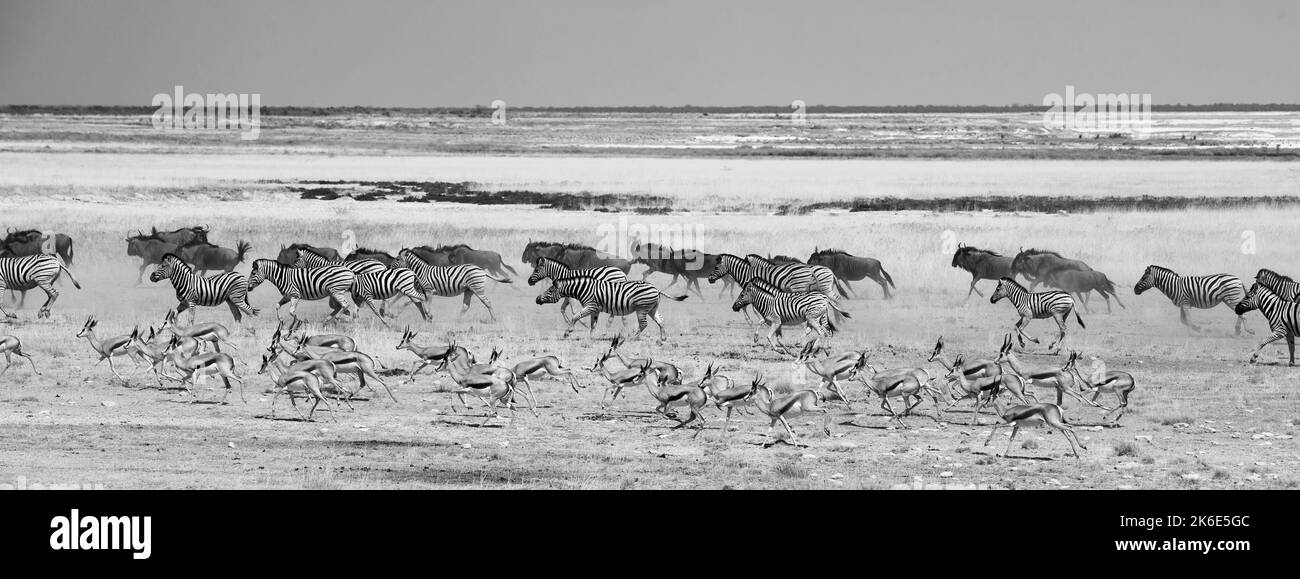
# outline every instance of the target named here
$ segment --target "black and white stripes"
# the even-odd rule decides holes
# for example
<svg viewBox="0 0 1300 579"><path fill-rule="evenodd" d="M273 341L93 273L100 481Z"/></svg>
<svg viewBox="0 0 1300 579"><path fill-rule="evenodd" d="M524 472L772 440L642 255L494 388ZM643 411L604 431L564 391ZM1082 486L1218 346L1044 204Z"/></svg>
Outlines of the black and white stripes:
<svg viewBox="0 0 1300 579"><path fill-rule="evenodd" d="M1059 336L1048 348L1054 351L1063 341L1066 335L1066 319L1075 307L1075 301L1068 293L1060 291L1031 292L1009 277L1002 277L989 302L995 304L1004 298L1012 303L1020 317L1015 327L1022 348L1026 337L1035 343L1040 342L1024 332L1024 327L1034 319L1053 318L1059 326ZM1076 310L1075 317L1081 327L1086 327Z"/></svg>
<svg viewBox="0 0 1300 579"><path fill-rule="evenodd" d="M258 259L253 262L248 287L250 292L257 288L262 282L268 280L277 287L283 296L278 306L290 303L290 315L295 317L296 307L299 300L317 300L332 296L340 309L352 309L348 304L350 290L355 280L355 273L346 267L338 266L329 266L314 268L298 268L287 266L270 259ZM339 310L335 310L330 317L337 314Z"/></svg>
<svg viewBox="0 0 1300 579"><path fill-rule="evenodd" d="M228 305L236 322L242 321L242 314L257 316L257 311L247 301L248 288L246 277L234 271L207 278L197 275L191 266L174 254L169 253L163 256L159 265L150 275L150 281L155 283L170 277L179 304L176 309L177 314L190 308L192 321L195 312L192 308L199 306L208 307L219 306L223 303Z"/></svg>
<svg viewBox="0 0 1300 579"><path fill-rule="evenodd" d="M841 311L829 297L820 293L798 293L781 291L779 287L760 278L754 278L745 283L741 292L732 306L733 311L738 311L747 306L752 306L769 326L768 341L774 348L779 347L783 348L776 339L780 335L782 326L803 324L807 326L804 337L813 331L819 335L815 343L828 336L836 329L831 320L830 314L833 309L845 317L852 317L846 312Z"/></svg>
<svg viewBox="0 0 1300 579"><path fill-rule="evenodd" d="M1134 293L1138 295L1153 287L1165 294L1180 311L1180 318L1183 324L1194 330L1199 331L1199 327L1191 323L1188 317L1187 308L1209 309L1222 304L1233 310L1246 294L1243 282L1237 277L1226 274L1220 274L1201 276L1181 276L1170 269L1155 265L1149 265L1141 278L1134 287ZM1239 315L1236 324L1236 334L1241 335L1245 319Z"/></svg>
<svg viewBox="0 0 1300 579"><path fill-rule="evenodd" d="M1234 310L1239 316L1253 309L1257 309L1268 319L1272 335L1258 347L1250 359L1251 364L1256 361L1261 350L1269 344L1278 340L1285 339L1289 350L1289 365L1295 366L1295 339L1300 333L1300 304L1292 300L1285 300L1261 283L1257 282L1251 288L1247 295L1235 306Z"/></svg>
<svg viewBox="0 0 1300 579"><path fill-rule="evenodd" d="M0 291L7 290L25 291L39 286L47 295L47 299L38 312L38 317L49 317L51 305L57 300L59 293L53 286L61 271L66 272L76 288L82 287L58 255L39 254L15 258L0 258ZM7 312L0 308L0 313L12 318L16 316Z"/></svg>
<svg viewBox="0 0 1300 579"><path fill-rule="evenodd" d="M469 308L472 296L476 296L488 310L494 320L495 312L485 294L488 279L502 283L510 283L510 279L494 277L482 268L474 265L434 266L427 263L409 249L402 249L398 255L398 260L394 265L408 268L414 272L421 291L427 295L450 297L458 295L464 295L462 314Z"/></svg>
<svg viewBox="0 0 1300 579"><path fill-rule="evenodd" d="M586 276L553 279L553 285L535 299L538 305L554 303L565 297L577 299L583 306L582 311L571 319L564 335L568 336L576 323L584 317L590 316L593 331L600 312L614 315L625 315L636 313L638 320L638 338L647 326L647 318L653 319L659 327L661 341L667 338L662 318L658 311L660 295L667 295L648 283L636 281L609 282ZM676 301L683 301L687 296L667 296Z"/></svg>

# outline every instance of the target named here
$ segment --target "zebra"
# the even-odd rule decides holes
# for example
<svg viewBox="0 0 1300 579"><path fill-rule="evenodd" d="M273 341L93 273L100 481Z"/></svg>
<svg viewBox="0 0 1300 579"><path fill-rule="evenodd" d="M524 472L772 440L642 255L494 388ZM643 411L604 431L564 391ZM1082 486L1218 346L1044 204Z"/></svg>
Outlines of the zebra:
<svg viewBox="0 0 1300 579"><path fill-rule="evenodd" d="M352 288L354 302L358 305L364 302L387 327L388 323L381 310L376 308L373 299L385 300L403 295L409 298L419 311L423 319L427 321L431 319L424 306L425 297L421 292L416 280L416 275L412 270L405 268L386 269L381 271L356 275Z"/></svg>
<svg viewBox="0 0 1300 579"><path fill-rule="evenodd" d="M258 311L249 304L247 280L241 273L231 272L205 278L196 274L191 266L175 254L168 253L163 256L158 267L150 275L150 281L156 283L166 278L170 278L179 303L175 310L177 315L188 309L191 311L191 323L195 322L196 306L214 307L225 303L229 308L236 322L242 322L242 313L257 317Z"/></svg>
<svg viewBox="0 0 1300 579"><path fill-rule="evenodd" d="M304 268L313 268L329 266L343 266L353 271L357 276L386 270L390 267L377 259L367 258L346 261L341 258L331 259L315 251L311 248L299 248L298 256L293 263L293 267Z"/></svg>
<svg viewBox="0 0 1300 579"><path fill-rule="evenodd" d="M50 307L60 295L53 284L58 278L60 271L66 272L76 288L81 289L79 282L59 255L38 254L15 258L0 258L0 291L11 290L25 291L37 287L43 290L47 295L47 299L38 312L37 318L50 316ZM9 313L0 306L0 312L9 318L17 318L15 314Z"/></svg>
<svg viewBox="0 0 1300 579"><path fill-rule="evenodd" d="M1058 325L1059 333L1057 338L1049 347L1049 351L1055 352L1066 338L1066 321L1072 310L1081 328L1087 328L1075 307L1075 301L1067 292L1058 291L1031 292L1010 277L1002 277L989 302L995 304L1003 298L1008 299L1021 317L1014 326L1022 349L1025 337L1037 344L1039 340L1025 333L1023 328L1034 319L1053 318Z"/></svg>
<svg viewBox="0 0 1300 579"><path fill-rule="evenodd" d="M488 279L502 283L511 283L510 278L497 278L479 266L467 264L450 266L434 266L429 264L407 247L399 252L397 263L413 271L421 290L426 296L430 294L445 297L451 297L463 294L463 308L458 315L462 315L470 308L472 296L476 296L488 310L492 319L496 320L493 308L485 294L486 283Z"/></svg>
<svg viewBox="0 0 1300 579"><path fill-rule="evenodd" d="M1250 363L1255 363L1261 350L1269 344L1282 339L1286 340L1289 352L1289 366L1295 366L1295 337L1300 334L1300 303L1284 299L1262 283L1256 282L1244 298L1233 309L1239 316L1256 308L1268 319L1272 335L1258 347L1250 359Z"/></svg>
<svg viewBox="0 0 1300 579"><path fill-rule="evenodd" d="M750 254L745 257L750 264L767 270L763 277L779 281L773 282L779 287L789 287L789 291L798 292L801 286L804 292L814 292L823 294L834 299L834 290L838 290L840 297L849 298L848 294L839 282L833 271L824 266L803 264L798 262L782 263L775 263L761 256ZM803 275L807 275L808 281L806 286L799 285Z"/></svg>
<svg viewBox="0 0 1300 579"><path fill-rule="evenodd" d="M1188 308L1209 309L1222 303L1232 310L1245 296L1245 286L1239 278L1226 274L1218 274L1203 276L1181 276L1170 269L1155 265L1149 265L1141 278L1134 287L1134 294L1139 295L1153 287L1157 288L1169 298L1173 304L1180 309L1180 322L1194 331L1202 331L1199 327L1191 323L1188 316ZM1235 330L1236 335L1241 335L1245 320L1243 316L1238 315ZM1247 333L1254 334L1248 328Z"/></svg>
<svg viewBox="0 0 1300 579"><path fill-rule="evenodd" d="M296 308L300 300L314 301L328 297L333 298L331 304L336 304L329 317L334 318L341 308L353 314L348 295L356 277L354 272L342 266L329 266L309 269L286 266L272 259L258 259L253 262L249 279L248 290L253 292L263 281L270 280L283 295L276 307L278 316L278 309L286 303L290 304L290 316L297 321Z"/></svg>
<svg viewBox="0 0 1300 579"><path fill-rule="evenodd" d="M528 285L532 286L544 279L554 279L578 276L593 277L602 281L611 282L620 282L627 281L627 276L625 272L615 267L605 266L583 269L572 268L557 260L551 258L539 256L535 261L534 270L527 280ZM568 320L567 312L570 307L570 299L566 298L561 303L561 314Z"/></svg>
<svg viewBox="0 0 1300 579"><path fill-rule="evenodd" d="M638 320L638 330L634 338L639 338L647 326L647 318L653 319L660 329L660 342L667 338L662 317L659 312L659 295L664 295L675 301L685 300L687 296L672 296L663 292L649 283L637 281L609 282L592 277L574 276L554 279L550 287L535 299L538 305L556 302L565 297L575 298L583 304L583 308L579 314L568 321L568 326L562 337L568 337L578 321L587 316L591 317L589 334L593 332L600 312L621 316L635 313Z"/></svg>
<svg viewBox="0 0 1300 579"><path fill-rule="evenodd" d="M1300 296L1300 282L1296 282L1291 278L1268 269L1260 269L1256 276L1256 282L1273 291L1277 296L1290 301L1296 301Z"/></svg>
<svg viewBox="0 0 1300 579"><path fill-rule="evenodd" d="M780 287L761 278L754 278L746 282L732 307L734 312L751 305L769 327L767 338L773 349L779 348L788 354L793 355L778 339L782 326L807 325L803 340L813 331L819 336L804 346L805 350L813 350L821 340L837 329L831 319L830 312L835 311L847 319L851 314L842 310L830 297L820 293L797 293L781 291Z"/></svg>

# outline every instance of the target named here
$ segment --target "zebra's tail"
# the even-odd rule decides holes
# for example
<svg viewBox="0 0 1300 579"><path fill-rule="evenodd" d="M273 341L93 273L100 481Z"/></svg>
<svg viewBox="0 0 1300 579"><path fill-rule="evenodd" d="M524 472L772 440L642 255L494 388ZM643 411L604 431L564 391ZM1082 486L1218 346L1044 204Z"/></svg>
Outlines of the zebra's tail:
<svg viewBox="0 0 1300 579"><path fill-rule="evenodd" d="M1083 321L1077 310L1075 310L1074 313L1077 321L1081 328L1087 329L1086 328L1086 326Z"/></svg>
<svg viewBox="0 0 1300 579"><path fill-rule="evenodd" d="M60 269L66 273L76 289L82 289L80 284L61 256L56 255L55 257L58 262Z"/></svg>
<svg viewBox="0 0 1300 579"><path fill-rule="evenodd" d="M492 273L486 270L483 270L486 276L494 281L507 284L512 283L511 279L507 277L497 277Z"/></svg>
<svg viewBox="0 0 1300 579"><path fill-rule="evenodd" d="M518 274L516 270L507 264L503 261L502 260L501 265L501 266L507 270L513 275L518 276Z"/></svg>
<svg viewBox="0 0 1300 579"><path fill-rule="evenodd" d="M247 241L242 240L237 243L237 263L243 263L245 260L245 256L248 251L252 249L252 244Z"/></svg>
<svg viewBox="0 0 1300 579"><path fill-rule="evenodd" d="M679 302L687 299L688 295L685 294L680 296L674 296L666 293L659 289L660 294L673 300Z"/></svg>

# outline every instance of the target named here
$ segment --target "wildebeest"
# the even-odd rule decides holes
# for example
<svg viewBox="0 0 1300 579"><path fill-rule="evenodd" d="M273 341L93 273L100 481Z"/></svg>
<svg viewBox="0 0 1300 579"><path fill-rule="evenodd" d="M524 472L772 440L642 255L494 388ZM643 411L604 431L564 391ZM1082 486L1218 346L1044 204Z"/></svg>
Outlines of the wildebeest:
<svg viewBox="0 0 1300 579"><path fill-rule="evenodd" d="M648 269L643 274L642 282L652 273L662 273L673 276L670 282L664 289L671 287L677 283L679 277L686 279L688 293L693 286L696 294L703 298L698 280L709 276L716 262L716 255L713 261L709 261L705 253L694 250L674 250L668 246L651 243L644 243L633 242L630 249L633 256L631 263L638 263L646 265Z"/></svg>
<svg viewBox="0 0 1300 579"><path fill-rule="evenodd" d="M508 270L511 275L518 275L514 269L504 263L499 253L489 250L477 250L464 244L445 245L435 248L428 246L423 246L411 248L414 253L428 264L437 266L474 265L481 268L497 277L511 277L504 272Z"/></svg>
<svg viewBox="0 0 1300 579"><path fill-rule="evenodd" d="M246 254L252 247L248 241L239 241L236 249L225 248L209 243L198 243L180 247L179 256L194 269L198 275L202 275L209 270L217 270L228 273L232 271L239 264L244 262Z"/></svg>
<svg viewBox="0 0 1300 579"><path fill-rule="evenodd" d="M891 299L891 287L896 288L891 276L884 270L880 261L874 258L854 256L842 250L834 249L821 250L817 249L810 256L807 263L813 265L820 265L828 268L857 296L856 292L850 285L849 281L860 281L866 278L870 278L882 287L885 299Z"/></svg>
<svg viewBox="0 0 1300 579"><path fill-rule="evenodd" d="M367 259L372 259L381 262L387 267L392 268L397 259L396 257L385 252L371 249L358 247L344 258L345 263Z"/></svg>
<svg viewBox="0 0 1300 579"><path fill-rule="evenodd" d="M592 247L578 244L568 244L530 240L523 253L524 263L534 263L537 257L547 257L561 262L570 267L577 269L587 269L606 266L618 268L626 273L630 271L631 261L624 259L599 251Z"/></svg>
<svg viewBox="0 0 1300 579"><path fill-rule="evenodd" d="M151 228L151 233L149 237L181 246L197 243L207 243L209 230L208 226L193 226L180 228L169 232L160 232L154 227Z"/></svg>
<svg viewBox="0 0 1300 579"><path fill-rule="evenodd" d="M327 247L315 246L304 243L296 243L288 246L282 246L275 261L283 265L292 266L297 259L299 250L304 249L309 249L325 258L331 262L339 261L339 252L335 249Z"/></svg>
<svg viewBox="0 0 1300 579"><path fill-rule="evenodd" d="M1067 258L1054 251L1031 248L1027 250L1021 250L1012 261L1012 272L1025 278L1030 284L1028 288L1031 291L1053 274L1062 271L1092 271L1091 267L1083 261Z"/></svg>
<svg viewBox="0 0 1300 579"><path fill-rule="evenodd" d="M1049 273L1042 281L1046 286L1060 289L1075 295L1086 311L1091 311L1088 307L1088 297L1091 291L1096 291L1106 300L1107 308L1107 313L1111 313L1110 297L1114 296L1117 303L1123 308L1126 308L1119 299L1114 284L1104 273L1094 270L1082 271L1065 269Z"/></svg>
<svg viewBox="0 0 1300 579"><path fill-rule="evenodd" d="M38 230L26 230L18 231L9 229L4 241L0 241L0 257L20 257L42 253L49 236ZM57 233L54 237L54 252L61 256L65 264L71 266L73 262L73 241L67 234Z"/></svg>
<svg viewBox="0 0 1300 579"><path fill-rule="evenodd" d="M976 283L981 280L998 280L1012 275L1012 259L1004 256L999 253L970 246L960 245L953 256L951 265L955 268L961 268L971 273L972 277L967 297L968 300L972 292L984 297L982 293L976 288Z"/></svg>
<svg viewBox="0 0 1300 579"><path fill-rule="evenodd" d="M128 256L140 257L142 261L139 270L137 285L143 283L145 270L151 265L159 265L163 257L169 253L179 253L180 246L175 243L162 240L150 235L139 233L135 236L126 238Z"/></svg>

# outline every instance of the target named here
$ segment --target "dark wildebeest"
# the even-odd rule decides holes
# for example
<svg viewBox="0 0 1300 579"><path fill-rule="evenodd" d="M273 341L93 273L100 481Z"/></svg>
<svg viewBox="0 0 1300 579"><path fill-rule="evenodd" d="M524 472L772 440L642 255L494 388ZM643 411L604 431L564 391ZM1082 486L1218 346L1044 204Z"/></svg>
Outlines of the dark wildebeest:
<svg viewBox="0 0 1300 579"><path fill-rule="evenodd" d="M156 227L152 227L150 237L181 246L199 243L207 243L209 230L208 226L194 226L181 228L168 232L159 232Z"/></svg>
<svg viewBox="0 0 1300 579"><path fill-rule="evenodd" d="M972 292L984 297L982 293L976 288L976 283L981 280L992 280L996 281L1012 275L1012 259L992 251L979 249L973 246L960 245L953 256L952 267L963 269L971 273L972 277L967 297L968 300Z"/></svg>
<svg viewBox="0 0 1300 579"><path fill-rule="evenodd" d="M236 249L223 248L209 243L203 243L187 245L180 248L180 257L194 269L197 274L201 276L209 270L217 270L227 273L231 272L238 264L243 263L247 253L252 247L248 241L239 241Z"/></svg>
<svg viewBox="0 0 1300 579"><path fill-rule="evenodd" d="M175 243L165 241L152 236L139 233L135 236L126 238L128 256L140 257L142 261L139 271L137 285L143 283L144 271L151 265L159 265L163 257L170 253L178 253L180 246Z"/></svg>
<svg viewBox="0 0 1300 579"><path fill-rule="evenodd" d="M1023 276L1026 281L1030 282L1028 289L1032 291L1050 276L1059 271L1089 271L1093 269L1082 261L1065 257L1054 251L1031 248L1027 250L1021 250L1012 261L1012 274Z"/></svg>
<svg viewBox="0 0 1300 579"><path fill-rule="evenodd" d="M414 253L428 264L438 266L461 265L475 265L490 273L495 277L508 278L504 270L508 270L511 275L517 276L517 271L504 263L499 253L489 250L476 250L464 244L445 245L434 248L427 246L411 248Z"/></svg>
<svg viewBox="0 0 1300 579"><path fill-rule="evenodd" d="M381 262L387 267L391 269L397 261L396 257L385 252L371 249L358 247L343 260L349 262L371 259Z"/></svg>
<svg viewBox="0 0 1300 579"><path fill-rule="evenodd" d="M38 230L31 230L17 231L10 229L4 240L0 242L0 257L20 257L42 253L49 236ZM65 264L71 266L73 262L73 240L68 236L58 232L54 237L54 252L61 256Z"/></svg>
<svg viewBox="0 0 1300 579"><path fill-rule="evenodd" d="M624 259L599 251L592 247L578 244L567 244L539 241L530 241L524 251L525 263L534 263L537 257L549 257L576 269L587 269L601 267L614 267L626 273L630 271L631 261Z"/></svg>
<svg viewBox="0 0 1300 579"><path fill-rule="evenodd" d="M670 282L664 289L671 287L682 277L686 280L688 293L693 286L696 294L703 298L698 281L701 278L707 278L713 270L712 265L705 259L707 254L694 250L674 250L670 247L653 243L634 242L630 248L633 256L631 263L638 263L646 265L648 269L644 272L642 282L651 274L657 272L673 276Z"/></svg>
<svg viewBox="0 0 1300 579"><path fill-rule="evenodd" d="M326 247L314 246L300 242L287 246L282 246L277 256L276 261L282 265L291 266L295 263L298 258L298 253L300 249L309 249L325 258L331 262L339 261L339 254L337 250L332 248Z"/></svg>
<svg viewBox="0 0 1300 579"><path fill-rule="evenodd" d="M892 298L890 287L896 288L891 276L884 270L880 261L874 258L854 256L842 250L834 249L822 250L818 249L808 258L808 263L812 265L819 265L829 268L857 298L856 291L852 288L849 282L870 278L882 287L885 299Z"/></svg>
<svg viewBox="0 0 1300 579"><path fill-rule="evenodd" d="M1091 291L1096 291L1106 300L1107 308L1107 313L1111 313L1110 297L1114 296L1116 301L1122 308L1126 308L1119 299L1114 284L1104 273L1093 270L1083 271L1066 269L1058 270L1048 274L1042 281L1045 286L1057 288L1076 295L1085 310L1090 311L1088 307L1088 297Z"/></svg>

